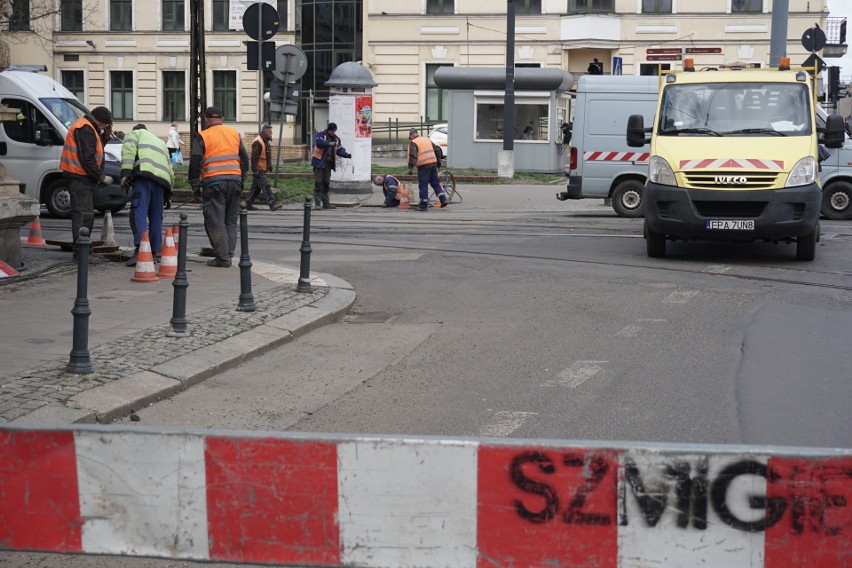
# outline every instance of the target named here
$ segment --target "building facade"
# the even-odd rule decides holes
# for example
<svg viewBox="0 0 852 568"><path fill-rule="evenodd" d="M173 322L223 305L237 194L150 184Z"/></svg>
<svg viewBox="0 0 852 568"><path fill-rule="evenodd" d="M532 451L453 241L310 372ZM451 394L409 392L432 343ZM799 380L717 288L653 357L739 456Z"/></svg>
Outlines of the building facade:
<svg viewBox="0 0 852 568"><path fill-rule="evenodd" d="M303 94L312 89L321 107L328 93L323 84L334 67L346 61L361 61L379 84L374 91L374 121L439 122L448 119L447 94L434 85L434 72L442 66L499 67L506 65L506 2L499 0L272 0L282 19L275 43L297 43L308 55L308 71L302 81ZM46 65L48 73L72 90L88 106L106 105L113 110L117 129L129 130L138 121L164 137L172 120L184 125L189 116L188 84L190 75L189 1L180 0L13 0L13 17L0 25L11 49L12 63ZM515 62L518 67L555 67L577 76L589 72L596 59L602 74L650 75L662 68L679 66L681 57L692 56L698 68L724 65L767 66L769 62L772 0L516 0ZM260 82L257 72L246 70L246 37L238 20L230 18L230 0L204 0L207 101L224 109L227 119L247 134L257 130ZM787 53L797 65L809 55L800 42L801 34L816 23L829 31L829 45L821 52L824 57L845 54L845 38L834 28L824 0L789 0ZM305 131L288 124L282 139L301 142Z"/></svg>

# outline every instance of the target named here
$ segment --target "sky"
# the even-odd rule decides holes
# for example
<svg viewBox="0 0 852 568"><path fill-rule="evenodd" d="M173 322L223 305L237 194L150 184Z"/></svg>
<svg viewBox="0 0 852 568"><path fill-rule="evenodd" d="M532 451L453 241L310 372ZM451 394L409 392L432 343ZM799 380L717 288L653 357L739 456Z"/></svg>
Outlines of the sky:
<svg viewBox="0 0 852 568"><path fill-rule="evenodd" d="M846 42L848 46L852 40L852 0L828 0L827 3L830 14L829 17L848 17L847 27L848 26ZM840 71L841 82L852 82L852 49L844 57L827 59L827 64L832 65L841 66L841 73Z"/></svg>

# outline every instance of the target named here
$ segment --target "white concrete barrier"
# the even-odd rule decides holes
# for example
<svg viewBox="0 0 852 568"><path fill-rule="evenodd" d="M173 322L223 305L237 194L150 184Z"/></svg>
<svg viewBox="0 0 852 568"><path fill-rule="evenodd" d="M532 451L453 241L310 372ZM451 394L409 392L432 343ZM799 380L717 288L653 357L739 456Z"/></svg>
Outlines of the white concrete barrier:
<svg viewBox="0 0 852 568"><path fill-rule="evenodd" d="M46 427L0 426L0 548L305 566L414 567L695 567L831 567L852 565L852 450L481 439L455 439L187 431L101 426Z"/></svg>

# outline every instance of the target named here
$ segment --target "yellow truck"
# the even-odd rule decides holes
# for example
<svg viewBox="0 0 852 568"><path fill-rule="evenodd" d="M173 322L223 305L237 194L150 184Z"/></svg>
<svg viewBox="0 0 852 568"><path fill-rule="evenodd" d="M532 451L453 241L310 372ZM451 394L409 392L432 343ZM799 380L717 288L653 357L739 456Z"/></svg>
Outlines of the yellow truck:
<svg viewBox="0 0 852 568"><path fill-rule="evenodd" d="M813 260L819 233L819 218L822 198L819 177L818 144L839 149L844 143L843 119L838 115L829 115L824 129L816 126L812 79L805 70L790 70L788 60L773 70L733 70L694 72L688 59L682 72L669 73L662 80L653 126L646 129L642 114L628 117L627 142L632 148L650 144L649 175L644 191L645 211L644 233L648 257L664 257L667 241L701 239L739 242L764 241L776 243L796 243L796 257L800 260Z"/></svg>

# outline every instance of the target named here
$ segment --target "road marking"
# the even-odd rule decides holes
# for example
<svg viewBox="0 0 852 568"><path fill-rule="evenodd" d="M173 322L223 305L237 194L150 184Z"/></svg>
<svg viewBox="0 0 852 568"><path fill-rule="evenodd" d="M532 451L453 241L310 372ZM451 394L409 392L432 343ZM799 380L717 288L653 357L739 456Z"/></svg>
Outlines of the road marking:
<svg viewBox="0 0 852 568"><path fill-rule="evenodd" d="M677 291L673 292L663 300L663 303L668 303L685 304L700 293L697 291L688 290L686 291Z"/></svg>
<svg viewBox="0 0 852 568"><path fill-rule="evenodd" d="M499 411L494 413L493 422L482 426L478 431L478 435L484 437L504 437L508 436L520 428L532 417L538 414L534 412L512 411Z"/></svg>
<svg viewBox="0 0 852 568"><path fill-rule="evenodd" d="M635 325L630 324L626 326L616 333L616 336L623 337L636 337L642 329L642 327Z"/></svg>
<svg viewBox="0 0 852 568"><path fill-rule="evenodd" d="M705 272L717 274L722 274L726 273L730 271L732 267L728 265L708 265Z"/></svg>
<svg viewBox="0 0 852 568"><path fill-rule="evenodd" d="M561 386L571 388L575 388L583 384L590 378L602 370L601 364L609 363L607 361L576 361L569 367L564 370L556 377L544 383L542 386L546 387L553 386Z"/></svg>

